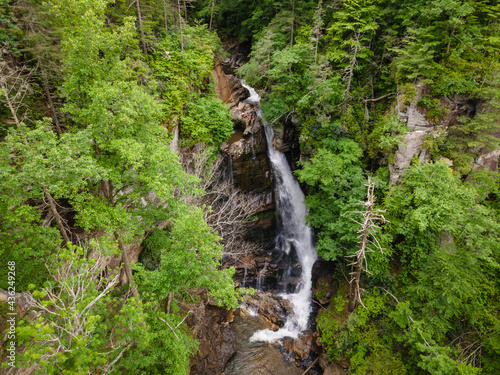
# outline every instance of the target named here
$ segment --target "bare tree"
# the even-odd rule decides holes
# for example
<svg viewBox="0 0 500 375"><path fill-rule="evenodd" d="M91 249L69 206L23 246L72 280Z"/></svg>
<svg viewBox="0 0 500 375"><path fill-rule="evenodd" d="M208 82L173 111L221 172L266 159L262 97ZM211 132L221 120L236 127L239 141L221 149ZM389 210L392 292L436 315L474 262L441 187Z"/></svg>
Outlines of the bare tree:
<svg viewBox="0 0 500 375"><path fill-rule="evenodd" d="M224 158L220 155L213 161L209 162L211 155L210 151L203 146L197 145L191 153L182 153L182 160L183 166L186 172L196 175L201 179L201 186L205 192L202 196L188 198L194 204L200 207L204 206L208 208L205 217L209 225L222 237L224 245L223 255L237 257L258 250L258 245L246 239L248 228L252 223L251 217L256 214L257 197L251 194L245 193L234 187L231 180L224 175Z"/></svg>
<svg viewBox="0 0 500 375"><path fill-rule="evenodd" d="M28 80L32 72L24 67L17 67L13 66L4 60L0 60L0 93L3 98L5 103L11 114L15 124L19 128L26 115L26 107L24 104L24 98L31 90ZM24 109L24 113L20 112Z"/></svg>
<svg viewBox="0 0 500 375"><path fill-rule="evenodd" d="M163 5L164 23L165 31L168 32L168 28L167 15L167 5L166 0L161 0L163 1Z"/></svg>
<svg viewBox="0 0 500 375"><path fill-rule="evenodd" d="M362 211L352 211L351 213L359 214L363 216L363 221L359 222L353 219L353 221L360 225L362 229L358 230L359 236L359 248L355 254L347 256L355 260L348 265L353 267L353 271L351 272L349 300L349 311L353 311L357 301L364 307L361 297L360 283L361 271L369 273L366 253L375 251L369 248L370 244L383 253L383 250L375 235L375 229L380 227L376 225L376 222L381 222L385 224L386 220L383 214L386 210L374 210L374 191L375 183L369 180L367 185L367 200L359 204L366 206L366 210Z"/></svg>
<svg viewBox="0 0 500 375"><path fill-rule="evenodd" d="M215 0L212 0L211 9L210 21L209 26L209 31L213 30L212 29L213 14L214 10L214 6Z"/></svg>
<svg viewBox="0 0 500 375"><path fill-rule="evenodd" d="M95 317L94 309L97 305L102 304L107 295L112 291L119 281L119 273L106 275L104 271L108 262L109 258L99 246L83 248L83 254L70 256L65 255L60 259L56 259L51 263L46 264L51 277L51 282L45 284L38 293L25 292L29 305L48 317L47 322L53 329L41 335L36 336L31 345L46 348L41 358L56 366L59 359L59 353L67 353L72 352L74 343L92 341L94 334L94 325L92 321ZM101 368L103 374L107 374L113 371L114 366L133 342L128 339L123 340L122 328L116 327L111 330L108 337L113 344L105 355L110 361ZM113 338L120 337L119 341Z"/></svg>
<svg viewBox="0 0 500 375"><path fill-rule="evenodd" d="M47 189L45 185L43 187L44 196L47 198L48 204L50 208L51 215L55 218L59 228L60 232L63 237L65 242L64 245L66 246L70 240L68 236L67 230L65 225L64 224L64 220L61 216L57 210L56 205L56 203L54 199Z"/></svg>
<svg viewBox="0 0 500 375"><path fill-rule="evenodd" d="M313 34L315 35L314 39L315 45L315 60L314 64L317 65L318 48L320 36L321 36L321 29L323 26L323 2L324 1L320 0L318 4L318 7L315 13L314 18L314 26L312 30Z"/></svg>

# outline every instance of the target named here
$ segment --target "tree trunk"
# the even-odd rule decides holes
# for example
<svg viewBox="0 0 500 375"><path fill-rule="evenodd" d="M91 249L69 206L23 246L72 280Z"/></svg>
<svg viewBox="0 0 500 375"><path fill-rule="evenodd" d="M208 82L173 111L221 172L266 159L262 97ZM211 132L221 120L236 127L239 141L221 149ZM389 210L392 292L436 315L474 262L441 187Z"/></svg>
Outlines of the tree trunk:
<svg viewBox="0 0 500 375"><path fill-rule="evenodd" d="M213 12L214 8L214 4L215 0L212 1L211 9L210 22L209 26L209 30L210 32L212 28Z"/></svg>
<svg viewBox="0 0 500 375"><path fill-rule="evenodd" d="M317 65L317 56L318 52L319 36L319 32L316 37L315 54L315 63L313 64Z"/></svg>
<svg viewBox="0 0 500 375"><path fill-rule="evenodd" d="M128 280L133 296L137 296L137 290L133 284L133 280L132 273L128 256L126 249L117 232L114 232L114 235L118 242L118 245L122 253L122 257L124 265L124 268L125 274Z"/></svg>
<svg viewBox="0 0 500 375"><path fill-rule="evenodd" d="M347 86L345 92L345 97L342 111L342 115L344 115L346 111L347 107L348 98L349 98L351 84L354 72L354 67L356 66L357 60L357 53L359 49L359 45L360 33L358 32L357 31L354 37L355 44L353 47L353 55L350 61L349 65L346 69Z"/></svg>
<svg viewBox="0 0 500 375"><path fill-rule="evenodd" d="M360 244L360 249L357 255L356 264L355 262L353 276L350 282L350 288L349 307L349 312L353 312L357 300L361 300L359 283L361 274L362 266L363 261L368 237L369 228L366 222L363 225L364 228L362 234L362 238Z"/></svg>
<svg viewBox="0 0 500 375"><path fill-rule="evenodd" d="M317 65L317 57L318 53L319 39L321 34L322 18L322 0L320 0L318 4L318 8L315 17L315 23L314 30L316 35L315 52L315 65Z"/></svg>
<svg viewBox="0 0 500 375"><path fill-rule="evenodd" d="M177 0L178 4L178 12L179 22L180 34L181 50L183 53L183 42L182 25L182 20L181 9L180 0Z"/></svg>
<svg viewBox="0 0 500 375"><path fill-rule="evenodd" d="M139 28L141 39L141 45L143 53L146 53L146 44L144 30L143 28L142 15L140 3L140 0L135 0L137 12L137 16Z"/></svg>
<svg viewBox="0 0 500 375"><path fill-rule="evenodd" d="M17 114L13 106L13 104L8 95L8 91L6 86L5 86L3 82L0 83L0 88L3 90L4 96L6 100L7 105L10 111L15 123L17 128L19 129L20 127L20 122L17 116Z"/></svg>
<svg viewBox="0 0 500 375"><path fill-rule="evenodd" d="M54 122L54 124L56 128L56 132L60 135L62 134L62 131L60 126L55 108L55 107L51 98L51 97L47 75L45 69L44 69L40 59L39 60L39 64L45 92L50 109L52 114L52 118Z"/></svg>
<svg viewBox="0 0 500 375"><path fill-rule="evenodd" d="M57 210L56 204L55 201L48 191L45 186L43 186L43 190L44 194L48 201L50 209L52 213L55 218L62 236L63 236L65 243L65 247L69 241L70 242L71 242L67 234L63 224L62 219Z"/></svg>
<svg viewBox="0 0 500 375"><path fill-rule="evenodd" d="M367 200L363 204L366 208L366 210L361 212L355 212L363 215L363 223L357 223L361 225L361 229L358 231L359 235L359 250L353 255L357 258L350 265L354 266L354 270L351 274L348 310L350 313L355 309L357 300L364 307L361 297L360 286L361 271L363 270L363 262L366 262L366 253L374 251L367 248L368 242L375 246L382 252L382 249L372 230L379 228L374 222L376 221L385 222L385 218L382 213L386 211L378 210L374 210L374 188L375 184L369 180L367 185ZM370 235L373 241L369 240Z"/></svg>
<svg viewBox="0 0 500 375"><path fill-rule="evenodd" d="M295 12L295 1L293 1L292 8L292 18L291 29L290 46L291 47L293 46L294 30Z"/></svg>
<svg viewBox="0 0 500 375"><path fill-rule="evenodd" d="M166 32L168 32L167 14L166 0L163 0L164 16L164 24Z"/></svg>

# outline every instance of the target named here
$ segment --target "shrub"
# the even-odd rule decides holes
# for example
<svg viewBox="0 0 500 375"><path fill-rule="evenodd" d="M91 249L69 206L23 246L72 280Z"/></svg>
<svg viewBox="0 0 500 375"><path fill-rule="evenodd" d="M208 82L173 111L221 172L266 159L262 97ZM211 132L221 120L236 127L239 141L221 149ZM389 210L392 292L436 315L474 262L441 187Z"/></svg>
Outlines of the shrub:
<svg viewBox="0 0 500 375"><path fill-rule="evenodd" d="M190 104L188 108L186 116L182 119L181 134L190 138L195 142L203 142L207 144L219 144L229 138L233 131L233 122L227 105L222 103L219 99L207 97L203 97Z"/></svg>

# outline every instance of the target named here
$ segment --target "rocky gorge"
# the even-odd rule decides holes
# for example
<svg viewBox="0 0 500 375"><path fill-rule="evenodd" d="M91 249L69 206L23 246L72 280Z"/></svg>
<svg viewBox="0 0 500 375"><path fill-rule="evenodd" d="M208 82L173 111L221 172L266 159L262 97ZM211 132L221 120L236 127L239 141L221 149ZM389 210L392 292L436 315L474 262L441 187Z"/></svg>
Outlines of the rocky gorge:
<svg viewBox="0 0 500 375"><path fill-rule="evenodd" d="M293 316L293 303L275 293L293 291L301 281L301 267L296 251L291 252L289 256L278 249L276 238L280 224L276 212L276 189L268 153L263 121L255 91L247 86L235 75L234 70L238 65L235 61L245 60L234 56L223 62L217 62L212 74L215 82L215 92L222 101L230 106L235 125L233 136L220 146L226 162L227 177L242 194L247 194L256 212L256 217L248 226L247 239L254 242L258 250L226 259L224 266L232 266L236 268L235 280L241 287L254 288L256 293L247 297L237 310L227 311L213 306L205 310L206 318L203 329L197 330L200 349L192 368L192 374L222 374L227 365L231 374L232 363L237 362L241 372L241 357L245 358L246 344L238 341L247 340L257 327L274 332L285 326L288 317ZM302 370L309 368L309 374L319 374L323 372L320 365L327 365L320 360L321 346L318 333L314 328L315 313L308 318L309 329L295 338L287 337L275 342L251 345L250 353L257 358L273 355L286 366ZM295 145L293 123L284 126L274 134L272 147L280 152L287 152L290 163L299 158L291 155ZM316 263L312 273L313 297L318 285L329 288L328 263L321 260ZM241 329L249 324L252 328L252 332L241 333ZM316 303L312 311L316 311L321 303ZM328 298L332 292L326 292ZM192 326L199 326L192 321ZM282 353L277 356L277 350ZM257 350L258 354L251 352Z"/></svg>

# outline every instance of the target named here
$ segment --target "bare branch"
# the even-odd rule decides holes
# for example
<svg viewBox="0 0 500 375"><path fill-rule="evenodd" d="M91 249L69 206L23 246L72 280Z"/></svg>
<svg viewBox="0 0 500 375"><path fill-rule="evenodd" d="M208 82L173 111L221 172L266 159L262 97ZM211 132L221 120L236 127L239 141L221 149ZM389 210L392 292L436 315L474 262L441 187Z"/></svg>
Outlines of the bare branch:
<svg viewBox="0 0 500 375"><path fill-rule="evenodd" d="M374 252L368 247L370 243L383 253L383 249L375 235L373 228L380 228L374 224L374 220L378 220L382 222L386 222L385 218L383 215L384 210L374 210L374 199L375 201L374 190L375 185L369 178L367 186L367 200L359 204L366 206L366 211L355 211L354 213L363 215L363 224L353 219L350 219L362 227L358 230L359 248L355 254L349 254L346 258L354 257L357 259L348 265L353 266L354 270L351 274L350 287L349 311L353 311L357 300L364 308L361 296L360 286L359 284L362 270L368 273L368 264L366 256L367 252Z"/></svg>

